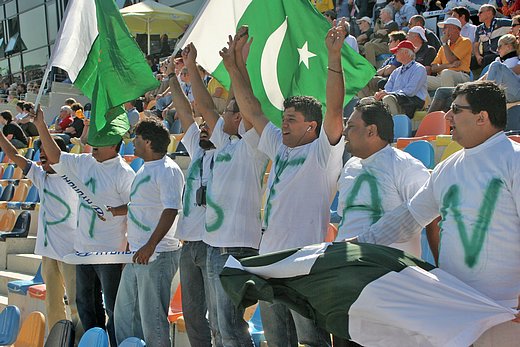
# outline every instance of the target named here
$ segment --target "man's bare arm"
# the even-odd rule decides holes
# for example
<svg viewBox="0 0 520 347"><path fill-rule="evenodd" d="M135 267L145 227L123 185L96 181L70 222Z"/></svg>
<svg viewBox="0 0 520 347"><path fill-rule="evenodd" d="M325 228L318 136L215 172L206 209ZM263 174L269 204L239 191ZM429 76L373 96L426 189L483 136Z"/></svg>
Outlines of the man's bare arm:
<svg viewBox="0 0 520 347"><path fill-rule="evenodd" d="M182 90L178 81L176 77L174 76L169 79L169 88L172 93L172 100L176 110L176 114L180 121L183 130L186 131L191 125L194 122L193 115L190 103L187 97ZM174 67L173 56L171 56L169 65L168 65L166 73L169 74L174 72Z"/></svg>
<svg viewBox="0 0 520 347"><path fill-rule="evenodd" d="M323 124L324 130L329 140L329 143L333 145L337 144L341 138L343 129L343 103L345 95L343 72L341 61L341 49L346 36L346 32L343 26L333 26L326 35L326 44L328 51L328 65L326 91L326 96L327 108Z"/></svg>
<svg viewBox="0 0 520 347"><path fill-rule="evenodd" d="M201 77L200 77L196 63L197 51L194 45L191 43L186 46L182 53L185 65L188 69L190 75L193 95L197 103L197 108L210 128L213 130L219 118L219 114L217 113L215 105L212 98L203 82Z"/></svg>

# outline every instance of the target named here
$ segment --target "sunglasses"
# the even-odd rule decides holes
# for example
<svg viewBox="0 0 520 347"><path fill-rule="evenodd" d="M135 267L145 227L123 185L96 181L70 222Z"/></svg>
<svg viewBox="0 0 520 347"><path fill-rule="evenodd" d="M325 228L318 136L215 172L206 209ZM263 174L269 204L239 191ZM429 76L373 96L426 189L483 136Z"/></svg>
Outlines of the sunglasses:
<svg viewBox="0 0 520 347"><path fill-rule="evenodd" d="M520 23L516 23L512 24L512 26L513 28L517 26L520 26Z"/></svg>
<svg viewBox="0 0 520 347"><path fill-rule="evenodd" d="M459 114L460 113L464 110L472 110L472 107L468 105L467 106L463 105L458 105L454 103L452 103L450 107L451 111L455 114Z"/></svg>

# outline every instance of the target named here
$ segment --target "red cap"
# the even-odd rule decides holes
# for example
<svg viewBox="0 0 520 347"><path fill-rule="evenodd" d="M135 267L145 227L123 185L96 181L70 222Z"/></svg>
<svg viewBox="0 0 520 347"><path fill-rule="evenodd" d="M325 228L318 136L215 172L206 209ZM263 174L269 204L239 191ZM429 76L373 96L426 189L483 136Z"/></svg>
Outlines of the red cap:
<svg viewBox="0 0 520 347"><path fill-rule="evenodd" d="M407 48L413 51L414 51L416 47L414 46L412 42L407 40L403 40L395 47L390 49L390 50L392 53L396 53L399 49L403 48Z"/></svg>

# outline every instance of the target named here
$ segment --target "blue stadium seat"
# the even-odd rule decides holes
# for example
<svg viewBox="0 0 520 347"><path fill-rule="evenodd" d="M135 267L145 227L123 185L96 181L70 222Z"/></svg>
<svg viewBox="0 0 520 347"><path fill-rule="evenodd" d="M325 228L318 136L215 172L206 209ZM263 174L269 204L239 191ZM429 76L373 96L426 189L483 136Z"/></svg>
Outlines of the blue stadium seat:
<svg viewBox="0 0 520 347"><path fill-rule="evenodd" d="M26 203L36 203L40 201L39 197L39 193L37 187L34 185L33 184L29 190L29 191L25 200Z"/></svg>
<svg viewBox="0 0 520 347"><path fill-rule="evenodd" d="M10 201L12 198L14 194L14 190L15 190L14 186L12 182L9 182L4 189L1 195L0 196L0 201Z"/></svg>
<svg viewBox="0 0 520 347"><path fill-rule="evenodd" d="M339 192L337 192L330 207L330 223L338 223L341 221L341 217L337 210L338 206L338 200Z"/></svg>
<svg viewBox="0 0 520 347"><path fill-rule="evenodd" d="M108 347L109 345L107 333L102 329L98 327L94 327L86 331L82 337L79 343L78 347Z"/></svg>
<svg viewBox="0 0 520 347"><path fill-rule="evenodd" d="M134 172L137 172L141 167L144 163L144 160L142 158L138 157L132 161L130 165Z"/></svg>
<svg viewBox="0 0 520 347"><path fill-rule="evenodd" d="M8 282L8 291L12 293L16 293L22 295L27 295L27 290L28 292L29 287L38 284L43 284L44 282L41 273L41 262L37 272L35 276L32 280L19 280Z"/></svg>
<svg viewBox="0 0 520 347"><path fill-rule="evenodd" d="M32 160L36 162L38 162L40 159L40 149L37 149L35 152Z"/></svg>
<svg viewBox="0 0 520 347"><path fill-rule="evenodd" d="M394 130L394 143L398 138L409 137L410 137L412 133L412 124L411 120L407 115L399 114L393 116Z"/></svg>
<svg viewBox="0 0 520 347"><path fill-rule="evenodd" d="M129 337L121 342L119 345L119 347L145 347L146 345L146 343L142 340L140 338L134 337Z"/></svg>
<svg viewBox="0 0 520 347"><path fill-rule="evenodd" d="M505 130L508 131L515 131L520 130L520 105L516 105L512 107L510 107L507 111L507 122Z"/></svg>
<svg viewBox="0 0 520 347"><path fill-rule="evenodd" d="M253 315L249 321L248 323L249 325L249 331L252 337L255 347L260 347L262 342L266 340L265 339L261 317L260 310L260 306L258 305Z"/></svg>
<svg viewBox="0 0 520 347"><path fill-rule="evenodd" d="M33 160L34 154L35 152L33 148L28 148L26 153L24 157L29 160Z"/></svg>
<svg viewBox="0 0 520 347"><path fill-rule="evenodd" d="M0 154L0 163L4 161L3 160L5 159L5 152L1 151Z"/></svg>
<svg viewBox="0 0 520 347"><path fill-rule="evenodd" d="M10 164L5 168L2 178L3 179L11 179L14 173L14 165Z"/></svg>
<svg viewBox="0 0 520 347"><path fill-rule="evenodd" d="M403 150L411 155L415 158L419 160L424 164L426 168L431 169L435 166L435 159L433 146L429 142L422 140L416 141L411 143L403 149Z"/></svg>
<svg viewBox="0 0 520 347"><path fill-rule="evenodd" d="M5 238L22 238L28 236L31 222L31 216L30 212L26 211L22 211L18 216L16 220L15 224L13 228L10 232L4 232L0 233L0 240L5 240Z"/></svg>
<svg viewBox="0 0 520 347"><path fill-rule="evenodd" d="M19 332L21 321L21 316L20 311L17 306L10 305L5 308L0 314L0 346L9 345L13 344L16 340Z"/></svg>

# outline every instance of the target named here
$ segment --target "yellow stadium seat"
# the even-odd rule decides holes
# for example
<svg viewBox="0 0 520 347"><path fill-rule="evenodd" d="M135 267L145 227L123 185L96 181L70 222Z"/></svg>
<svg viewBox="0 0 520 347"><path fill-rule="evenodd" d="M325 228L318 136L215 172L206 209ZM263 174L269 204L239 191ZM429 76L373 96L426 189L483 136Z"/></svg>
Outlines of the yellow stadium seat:
<svg viewBox="0 0 520 347"><path fill-rule="evenodd" d="M13 197L11 201L17 201L21 202L25 201L28 191L28 187L26 183L23 183L21 182L16 186L15 191Z"/></svg>
<svg viewBox="0 0 520 347"><path fill-rule="evenodd" d="M36 311L29 314L29 315L25 320L22 325L17 339L13 346L16 347L43 347L45 332L45 316L40 312Z"/></svg>
<svg viewBox="0 0 520 347"><path fill-rule="evenodd" d="M1 211L0 214L0 231L6 231L10 232L13 228L16 220L16 214L14 210L9 209Z"/></svg>
<svg viewBox="0 0 520 347"><path fill-rule="evenodd" d="M461 145L454 141L453 141L449 143L443 153L440 159L440 161L443 161L454 153L462 149L463 148Z"/></svg>
<svg viewBox="0 0 520 347"><path fill-rule="evenodd" d="M170 143L167 150L168 153L172 153L176 151L178 145L184 135L185 134L171 134L170 137Z"/></svg>

